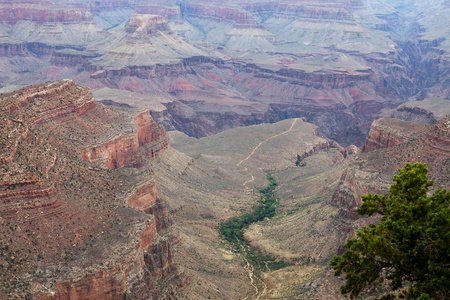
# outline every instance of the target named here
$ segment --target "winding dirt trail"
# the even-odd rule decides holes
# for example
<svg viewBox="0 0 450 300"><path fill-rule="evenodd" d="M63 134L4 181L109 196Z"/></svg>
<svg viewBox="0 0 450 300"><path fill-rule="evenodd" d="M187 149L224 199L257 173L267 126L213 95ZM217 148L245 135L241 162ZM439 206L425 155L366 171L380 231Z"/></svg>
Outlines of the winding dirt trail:
<svg viewBox="0 0 450 300"><path fill-rule="evenodd" d="M243 257L246 264L244 268L247 272L250 280L250 282L253 287L255 291L255 300L259 300L262 296L266 294L267 290L267 286L262 279L257 277L254 273L254 269L252 265L248 261L245 256L246 256L246 251L244 245L240 244L244 254ZM259 143L252 151L248 156L239 162L236 166L240 167L242 163L246 161L253 156L256 151L260 148L262 144L272 139L285 134L292 130L299 119L297 118L293 120L293 121L289 129L281 133L272 136L267 138ZM260 281L264 288L260 291L255 283L255 278L256 278ZM251 175L251 179L244 182L243 185L245 186L249 183L254 181L255 179L253 175ZM243 167L245 172L249 172L247 167ZM245 299L244 300L248 299L248 295Z"/></svg>
<svg viewBox="0 0 450 300"><path fill-rule="evenodd" d="M296 123L299 119L297 118L295 119L294 119L289 129L283 132L267 138L259 143L246 158L240 161L237 165L238 166L239 166L245 161L249 159L256 151L261 145L269 140L274 138L285 134L291 131Z"/></svg>
<svg viewBox="0 0 450 300"><path fill-rule="evenodd" d="M244 268L247 272L250 280L250 282L253 287L255 291L255 300L259 300L267 291L267 286L262 279L255 275L253 266L249 263L245 256L246 254L246 250L244 246L243 246L241 242L240 245L242 249L244 254L243 257L244 260L246 265L245 264ZM256 283L255 284L256 278L263 285L263 289L260 291ZM244 300L248 299L248 296L244 298ZM266 265L267 267L267 262Z"/></svg>
<svg viewBox="0 0 450 300"><path fill-rule="evenodd" d="M267 138L259 143L252 151L248 156L239 162L236 166L241 166L241 164L251 158L254 154L261 146L264 143L272 139L285 134L291 131L299 119L297 118L295 119L293 119L293 121L289 129L283 132L272 136ZM254 181L254 177L252 174L252 179L245 182L242 184L245 186L249 183L253 181ZM247 167L243 167L244 169L244 171L248 171L248 169Z"/></svg>

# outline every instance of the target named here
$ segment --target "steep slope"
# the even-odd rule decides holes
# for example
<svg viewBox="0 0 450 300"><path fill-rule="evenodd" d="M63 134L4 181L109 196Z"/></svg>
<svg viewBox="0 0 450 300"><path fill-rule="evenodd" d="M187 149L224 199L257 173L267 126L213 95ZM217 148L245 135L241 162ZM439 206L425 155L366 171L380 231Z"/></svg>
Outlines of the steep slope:
<svg viewBox="0 0 450 300"><path fill-rule="evenodd" d="M367 192L387 194L393 175L397 169L403 167L406 163L419 161L427 164L429 168L428 178L434 180L435 186L431 189L442 188L449 188L449 171L448 165L450 161L450 137L449 116L432 125L419 125L393 119L381 119L374 122L366 142L364 152L357 156L343 174L338 188L334 196L335 203L346 211L348 216L355 217L356 209L361 203L361 196Z"/></svg>
<svg viewBox="0 0 450 300"><path fill-rule="evenodd" d="M155 96L159 97L157 105L164 103L166 107L152 113L156 120L171 130L176 129L196 137L206 136L234 127L277 121L294 117L305 117L319 127L322 133L346 146L355 144L361 147L371 123L384 108L392 109L411 99L418 100L432 97L447 98L448 87L447 31L437 29L448 27L443 17L448 9L448 1L436 0L425 6L419 1L411 1L411 5L403 5L401 0L390 3L352 0L259 2L227 1L85 1L79 3L69 0L56 1L60 6L43 1L29 5L37 12L31 16L18 14L13 22L29 24L17 27L11 24L11 9L25 12L28 1L2 1L4 14L0 16L2 24L2 83L22 86L42 81L69 78L94 89L123 90L138 93L138 97L149 99L140 103L141 107L153 110ZM109 31L102 31L93 21L97 21ZM52 36L59 36L58 40L52 41Z"/></svg>
<svg viewBox="0 0 450 300"><path fill-rule="evenodd" d="M322 276L325 270L324 263L339 247L345 235L340 233L339 224L329 218L316 226L312 225L315 219L325 214L336 215L339 209L330 205L333 189L339 181L341 171L346 163L344 149L319 134L316 127L300 119L291 119L272 124L265 124L232 129L209 137L194 139L177 132L170 132L173 149L164 152L152 165L159 187L161 197L165 196L169 206L174 212L174 224L180 228L183 244L175 253L175 259L188 270L193 284L187 290L187 298L192 299L205 299L212 297L219 299L254 297L263 290L263 285L268 285L264 295L291 297L304 285ZM294 265L274 272L267 269L251 272L241 265L242 255L218 238L217 224L221 221L248 211L259 197L258 189L267 185L266 172L274 173L281 187L276 195L281 203L276 218L262 222L272 229L277 222L284 222L284 226L293 230L277 230L281 239L290 236L295 243L276 243L271 239L272 245L278 245L284 250L274 253L277 261L286 260ZM321 247L327 238L323 253L307 254L307 252ZM249 234L252 244L259 245L262 239ZM305 246L306 252L295 251L295 247L300 243ZM297 167L296 162L300 156L306 167ZM323 235L317 236L317 231L329 227ZM322 257L313 262L312 257ZM255 292L255 285L259 287L259 292ZM253 284L248 275L252 276ZM310 215L304 215L309 210Z"/></svg>
<svg viewBox="0 0 450 300"><path fill-rule="evenodd" d="M90 91L69 81L62 81L38 85L0 96L2 148L0 156L1 178L0 186L1 212L1 298L14 297L35 297L39 299L57 299L70 297L81 299L108 298L121 298L128 294L132 294L139 298L156 298L175 294L186 281L186 277L178 271L173 262L171 231L169 227L171 219L163 202L158 199L155 185L144 166L145 156L150 157L168 147L168 141L163 128L154 123L147 112L127 112L109 109L94 101ZM132 171L128 167L137 168Z"/></svg>
<svg viewBox="0 0 450 300"><path fill-rule="evenodd" d="M145 66L152 66L156 64L172 64L180 62L181 58L196 56L205 56L206 53L195 47L187 43L172 32L169 27L166 20L162 16L150 15L133 14L130 18L123 30L117 31L109 37L97 45L93 45L92 48L98 50L103 56L94 59L91 63L101 66L106 69L115 69L119 70L126 67Z"/></svg>

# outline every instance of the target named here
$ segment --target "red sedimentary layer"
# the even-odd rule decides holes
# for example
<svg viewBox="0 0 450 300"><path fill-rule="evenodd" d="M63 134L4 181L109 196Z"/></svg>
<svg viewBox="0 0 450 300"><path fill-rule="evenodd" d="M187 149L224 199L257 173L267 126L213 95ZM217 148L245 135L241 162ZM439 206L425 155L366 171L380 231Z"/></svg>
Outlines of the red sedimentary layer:
<svg viewBox="0 0 450 300"><path fill-rule="evenodd" d="M367 137L363 148L363 152L370 152L378 149L387 148L393 147L397 145L405 142L411 138L421 129L423 130L424 126L414 124L398 120L390 119L378 119L373 122L371 128Z"/></svg>
<svg viewBox="0 0 450 300"><path fill-rule="evenodd" d="M134 120L137 126L136 130L129 134L116 136L104 142L81 149L81 155L84 160L100 162L110 169L119 168L125 166L137 168L141 167L143 162L139 149L142 145L144 147L146 156L150 158L155 156L158 153L168 148L169 144L169 140L163 127L155 123L147 111L138 115Z"/></svg>
<svg viewBox="0 0 450 300"><path fill-rule="evenodd" d="M152 180L139 187L136 188L136 192L130 197L129 197L127 201L129 206L143 211L156 204L157 194L156 185L155 181Z"/></svg>
<svg viewBox="0 0 450 300"><path fill-rule="evenodd" d="M165 205L160 200L157 195L156 183L152 180L138 187L137 187L133 195L128 198L128 203L131 207L136 208L148 214L154 215L156 220L156 228L160 229L169 227L172 223L172 219Z"/></svg>
<svg viewBox="0 0 450 300"><path fill-rule="evenodd" d="M138 142L136 134L128 134L130 135L117 136L112 139L97 145L92 146L81 149L81 156L83 160L98 162L103 164L110 169L120 168L125 166L137 168L141 167L143 163L142 157L140 155Z"/></svg>
<svg viewBox="0 0 450 300"><path fill-rule="evenodd" d="M30 20L30 21L43 23L50 22L74 23L88 21L93 22L92 16L85 10L81 9L67 9L59 7L48 1L17 1L19 2L8 1L10 3L0 2L0 22L12 23L16 23L23 20Z"/></svg>

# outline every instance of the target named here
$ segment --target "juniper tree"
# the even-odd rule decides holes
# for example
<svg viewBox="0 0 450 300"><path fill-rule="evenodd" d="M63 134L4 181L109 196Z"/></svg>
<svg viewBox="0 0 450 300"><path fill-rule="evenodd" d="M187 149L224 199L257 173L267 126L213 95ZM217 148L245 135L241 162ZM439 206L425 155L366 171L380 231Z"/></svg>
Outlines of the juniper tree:
<svg viewBox="0 0 450 300"><path fill-rule="evenodd" d="M382 286L388 286L390 291L381 296L381 299L393 299L397 298L416 299L450 299L450 192L443 190L437 190L429 198L427 194L429 187L433 186L433 181L428 181L427 175L428 169L425 163L408 164L395 175L387 199L384 195L369 194L362 197L363 204L357 211L359 215L381 215L381 222L377 225L372 224L357 231L356 238L349 239L344 246L348 250L341 256L334 256L330 263L335 272L335 277L345 273L346 284L341 287L341 294L350 294L351 299L356 297L361 293Z"/></svg>

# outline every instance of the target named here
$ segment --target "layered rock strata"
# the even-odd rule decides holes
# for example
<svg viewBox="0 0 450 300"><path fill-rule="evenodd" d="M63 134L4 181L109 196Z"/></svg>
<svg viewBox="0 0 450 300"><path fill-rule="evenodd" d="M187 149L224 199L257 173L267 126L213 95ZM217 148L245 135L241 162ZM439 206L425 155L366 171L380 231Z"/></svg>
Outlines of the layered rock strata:
<svg viewBox="0 0 450 300"><path fill-rule="evenodd" d="M139 112L109 109L95 101L90 90L68 80L38 85L0 96L1 111L0 194L1 262L8 270L0 274L1 280L16 288L0 291L0 297L14 296L38 299L108 299L129 297L152 299L174 297L188 282L188 278L175 267L173 260L172 247L171 218L164 203L158 199L155 185L145 168L135 169L133 177L127 177L127 166L140 167L132 162L140 161L141 167L145 160L168 147L164 129L153 121L148 112ZM112 144L103 141L125 141L113 136L126 136L130 142L126 145ZM94 160L111 169L122 167L119 171L110 171ZM101 158L85 153L99 153L103 150Z"/></svg>
<svg viewBox="0 0 450 300"><path fill-rule="evenodd" d="M139 168L143 166L143 160L141 156L141 148L143 148L146 156L151 159L158 153L165 150L169 145L169 140L165 133L164 127L156 124L147 111L138 115L134 120L137 127L132 133L123 135L114 136L103 142L81 149L81 156L84 160L100 162L110 169L118 168L126 166L130 167Z"/></svg>
<svg viewBox="0 0 450 300"><path fill-rule="evenodd" d="M373 122L371 128L367 137L363 148L363 152L370 152L378 149L387 148L393 147L399 144L403 143L412 138L416 135L419 130L423 130L424 126L416 125L412 123L403 121L396 119L378 119Z"/></svg>
<svg viewBox="0 0 450 300"><path fill-rule="evenodd" d="M448 166L450 162L450 123L447 117L433 125L419 125L398 120L385 118L375 121L367 138L364 149L364 153L360 153L346 169L334 194L333 200L336 205L342 208L342 213L352 219L356 218L356 210L361 204L361 196L370 193L387 195L394 174L407 163L419 162L427 163L429 170L428 178L434 180L436 186L431 189L442 188L448 188L449 171Z"/></svg>

